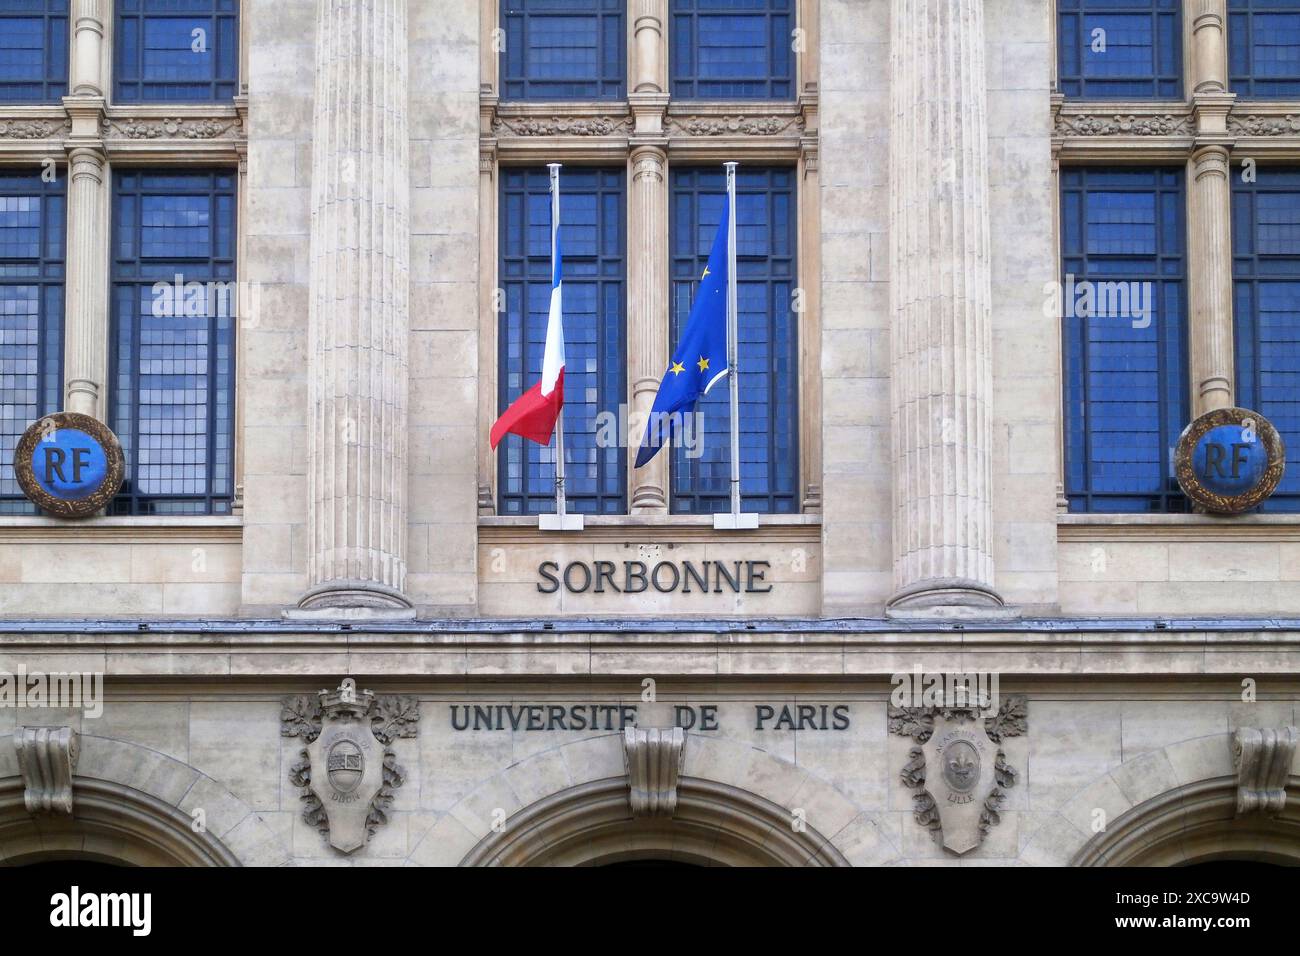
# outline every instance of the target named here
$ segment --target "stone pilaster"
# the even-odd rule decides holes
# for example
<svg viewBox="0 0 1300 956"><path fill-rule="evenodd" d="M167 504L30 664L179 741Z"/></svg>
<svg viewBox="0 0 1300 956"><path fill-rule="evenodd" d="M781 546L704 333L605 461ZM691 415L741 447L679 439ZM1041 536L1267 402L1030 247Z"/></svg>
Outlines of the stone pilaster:
<svg viewBox="0 0 1300 956"><path fill-rule="evenodd" d="M65 314L65 409L103 419L102 400L107 372L108 313L108 256L105 235L105 197L108 169L102 154L96 147L78 146L70 150L68 186L67 280Z"/></svg>
<svg viewBox="0 0 1300 956"><path fill-rule="evenodd" d="M1230 200L1231 174L1226 123L1235 96L1227 90L1226 0L1189 0L1187 12L1192 21L1192 96L1197 132L1196 148L1188 167L1189 191L1189 222L1188 226L1190 354L1193 416L1235 404Z"/></svg>
<svg viewBox="0 0 1300 956"><path fill-rule="evenodd" d="M1223 93L1227 91L1226 63L1226 0L1188 0L1187 15L1191 18L1192 42L1192 66L1194 73L1193 92L1197 94L1207 92Z"/></svg>
<svg viewBox="0 0 1300 956"><path fill-rule="evenodd" d="M890 128L892 413L895 592L889 610L905 612L950 606L997 607L1003 603L994 590L991 534L991 365L988 158L982 0L893 0L891 10L891 124Z"/></svg>
<svg viewBox="0 0 1300 956"><path fill-rule="evenodd" d="M664 55L664 25L667 13L667 0L634 0L632 5L633 19L632 25L634 50L636 55L634 93L663 93L667 92L666 59Z"/></svg>
<svg viewBox="0 0 1300 956"><path fill-rule="evenodd" d="M74 0L72 9L74 29L71 86L70 91L73 95L104 97L103 46L105 31L105 6L108 0Z"/></svg>
<svg viewBox="0 0 1300 956"><path fill-rule="evenodd" d="M406 0L321 0L318 10L312 185L310 331L309 590L300 603L303 608L409 608L403 591L406 568L407 506L407 430L410 226L408 218L409 168Z"/></svg>
<svg viewBox="0 0 1300 956"><path fill-rule="evenodd" d="M629 208L629 240L634 253L629 259L629 402L631 413L643 422L649 413L668 360L668 255L663 237L667 235L666 152L660 145L635 146L631 154L632 184ZM667 514L670 455L662 453L641 469L633 468L641 432L628 435L630 505L633 514Z"/></svg>
<svg viewBox="0 0 1300 956"><path fill-rule="evenodd" d="M1190 164L1189 280L1190 318L1190 359L1193 388L1193 415L1234 405L1232 262L1230 226L1230 167L1227 149L1220 145L1209 145L1196 150Z"/></svg>

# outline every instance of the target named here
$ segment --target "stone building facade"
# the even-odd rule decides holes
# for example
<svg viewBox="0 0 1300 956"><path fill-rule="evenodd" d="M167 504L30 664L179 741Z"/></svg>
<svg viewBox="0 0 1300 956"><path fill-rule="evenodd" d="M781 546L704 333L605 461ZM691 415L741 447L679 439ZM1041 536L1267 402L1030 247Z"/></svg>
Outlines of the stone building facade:
<svg viewBox="0 0 1300 956"><path fill-rule="evenodd" d="M1176 202L1152 208L1181 230L1176 295L1156 309L1156 328L1180 330L1173 433L1148 456L1158 470L1191 415L1246 403L1240 382L1244 277L1234 176L1300 165L1300 92L1255 90L1231 65L1227 0L1133 2L1146 27L1103 21L1125 70L1066 69L1065 36L1096 53L1087 0L763 0L752 5L771 30L769 95L687 92L678 40L711 11L705 0L573 0L605 40L548 53L600 61L595 93L555 95L513 60L532 10L526 0L221 0L188 5L201 20L153 33L122 0L48 0L30 14L66 40L66 86L21 100L0 80L0 179L53 171L63 230L52 400L13 405L17 430L59 408L105 420L125 440L131 489L104 514L76 521L41 515L15 495L0 517L0 671L34 680L81 674L102 707L19 691L0 711L0 859L12 864L64 858L193 865L582 864L642 860L748 865L1094 865L1300 859L1300 804L1290 800L1300 682L1300 518L1285 506L1220 517L1177 504L1168 473L1154 504L1093 508L1074 471L1071 417L1086 402L1069 391L1079 362L1133 358L1071 345L1068 321L1043 302L1072 267L1070 229L1151 224L1142 206L1072 208L1096 175L1173 177ZM536 501L505 486L549 480L546 452L489 448L489 425L538 372L510 364L535 344L511 338L512 215L539 202L527 177L562 162L562 185L601 170L591 226L614 245L565 284L607 282L615 346L592 357L569 401L648 411L682 317L681 217L700 207L676 172L720 167L779 171L790 232L789 363L767 385L789 384L788 488L753 530L716 530L706 506L683 509L682 461L667 453L635 470L636 438L574 462L604 462L582 531L539 530ZM238 307L201 310L197 352L150 355L173 326L127 323L132 297L162 275L195 276L235 282ZM191 448L150 424L184 402L179 362L203 362L205 454L165 460L199 468L198 491L149 497L148 457ZM988 711L898 691L939 675L968 675L996 693ZM150 56L190 42L206 58L199 97L183 65L150 78ZM207 253L131 252L135 225ZM172 201L205 176L202 211ZM1281 289L1281 312L1300 311L1300 291ZM1090 462L1110 461L1095 429ZM566 417L569 437L598 425Z"/></svg>

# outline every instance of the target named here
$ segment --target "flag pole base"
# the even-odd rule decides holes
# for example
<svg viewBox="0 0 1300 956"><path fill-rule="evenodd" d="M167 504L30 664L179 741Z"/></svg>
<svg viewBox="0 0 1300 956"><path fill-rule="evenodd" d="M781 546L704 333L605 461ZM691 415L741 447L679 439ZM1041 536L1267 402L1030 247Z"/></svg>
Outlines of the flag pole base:
<svg viewBox="0 0 1300 956"><path fill-rule="evenodd" d="M555 514L539 514L539 530L546 531L584 531L584 515L580 513L567 513L563 515Z"/></svg>
<svg viewBox="0 0 1300 956"><path fill-rule="evenodd" d="M736 514L728 513L714 513L713 518L713 526L715 530L747 530L759 528L758 514L741 512Z"/></svg>

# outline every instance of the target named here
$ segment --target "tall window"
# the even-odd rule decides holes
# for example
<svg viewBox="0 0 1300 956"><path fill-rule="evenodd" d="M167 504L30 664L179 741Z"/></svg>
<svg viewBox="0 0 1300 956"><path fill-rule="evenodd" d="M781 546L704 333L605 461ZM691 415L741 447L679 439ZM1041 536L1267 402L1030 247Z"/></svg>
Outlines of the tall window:
<svg viewBox="0 0 1300 956"><path fill-rule="evenodd" d="M1228 0L1229 73L1231 90L1242 96L1253 97L1300 97L1300 4L1293 0Z"/></svg>
<svg viewBox="0 0 1300 956"><path fill-rule="evenodd" d="M621 99L624 94L625 57L627 41L624 20L624 0L502 0L501 22L505 32L505 47L501 54L502 98L550 100L569 99Z"/></svg>
<svg viewBox="0 0 1300 956"><path fill-rule="evenodd" d="M233 427L233 329L236 232L235 175L227 171L126 171L115 174L112 261L112 400L109 419L125 450L126 481L113 512L136 514L227 514L231 510Z"/></svg>
<svg viewBox="0 0 1300 956"><path fill-rule="evenodd" d="M1181 0L1057 0L1058 24L1059 89L1065 96L1088 98L1176 98L1182 95Z"/></svg>
<svg viewBox="0 0 1300 956"><path fill-rule="evenodd" d="M625 175L623 170L565 168L561 181L561 228L564 326L566 355L564 419L567 505L574 513L625 514L626 450L616 442L598 448L599 414L608 413L617 423L620 405L626 401L625 356ZM546 169L501 169L500 283L504 291L504 310L500 318L499 401L502 410L540 379L552 286L549 176ZM501 515L536 514L554 512L554 445L544 447L511 434L498 448Z"/></svg>
<svg viewBox="0 0 1300 956"><path fill-rule="evenodd" d="M671 0L671 93L674 97L704 99L792 98L794 90L794 56L793 52L794 0Z"/></svg>
<svg viewBox="0 0 1300 956"><path fill-rule="evenodd" d="M64 177L47 183L39 171L0 171L0 513L32 513L35 509L22 494L12 470L13 452L21 435L34 420L61 407L64 294L65 216Z"/></svg>
<svg viewBox="0 0 1300 956"><path fill-rule="evenodd" d="M1254 183L1243 183L1240 176L1234 176L1232 246L1234 265L1234 296L1236 383L1237 404L1260 412L1273 423L1283 437L1288 459L1284 476L1275 493L1259 509L1265 511L1300 511L1300 169L1261 167Z"/></svg>
<svg viewBox="0 0 1300 956"><path fill-rule="evenodd" d="M791 513L799 511L797 379L798 344L793 298L796 281L795 175L789 168L741 168L737 175L737 212L736 216L741 488L743 510L764 513ZM680 338L726 202L725 173L716 167L705 169L679 168L672 171L671 242L671 342ZM727 384L721 380L697 406L703 417L702 442L697 449L673 448L671 509L675 513L712 513L730 509L730 408Z"/></svg>
<svg viewBox="0 0 1300 956"><path fill-rule="evenodd" d="M1063 325L1064 337L1066 452L1066 490L1070 510L1101 512L1186 511L1186 505L1172 472L1172 448L1189 417L1186 378L1185 228L1182 169L1073 169L1062 170Z"/></svg>
<svg viewBox="0 0 1300 956"><path fill-rule="evenodd" d="M238 0L117 0L116 34L113 41L116 52L115 86L117 102L200 102L232 99L237 93L238 63Z"/></svg>
<svg viewBox="0 0 1300 956"><path fill-rule="evenodd" d="M57 103L68 91L68 16L69 0L5 0L0 5L0 102L19 103Z"/></svg>

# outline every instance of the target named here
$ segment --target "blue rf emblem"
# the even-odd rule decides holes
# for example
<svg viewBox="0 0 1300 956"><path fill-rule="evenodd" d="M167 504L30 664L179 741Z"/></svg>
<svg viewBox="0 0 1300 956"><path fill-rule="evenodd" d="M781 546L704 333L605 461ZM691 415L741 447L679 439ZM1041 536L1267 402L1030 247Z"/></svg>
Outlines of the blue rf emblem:
<svg viewBox="0 0 1300 956"><path fill-rule="evenodd" d="M104 507L117 493L123 481L124 467L121 446L111 429L93 417L77 413L61 412L42 417L27 428L15 449L14 466L15 475L26 496L43 510L58 517L77 518L93 515Z"/></svg>
<svg viewBox="0 0 1300 956"><path fill-rule="evenodd" d="M1182 433L1175 451L1175 468L1178 481L1184 492L1206 511L1221 514L1237 514L1256 507L1276 489L1285 468L1285 450L1281 437L1271 423L1258 413L1247 409L1233 407L1214 410L1198 417Z"/></svg>

